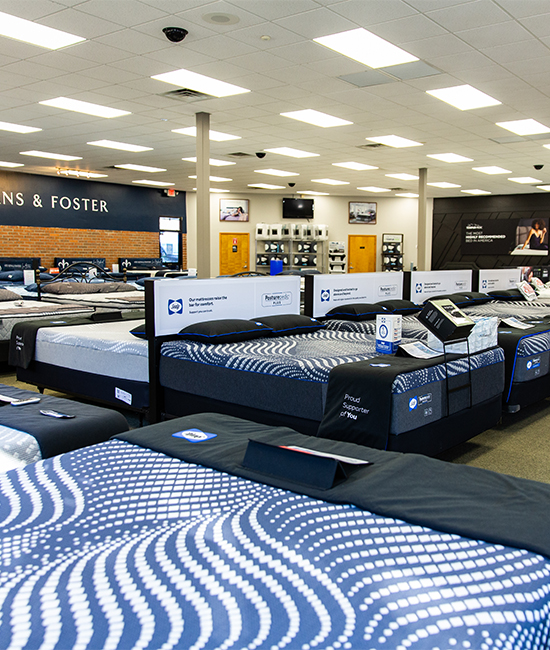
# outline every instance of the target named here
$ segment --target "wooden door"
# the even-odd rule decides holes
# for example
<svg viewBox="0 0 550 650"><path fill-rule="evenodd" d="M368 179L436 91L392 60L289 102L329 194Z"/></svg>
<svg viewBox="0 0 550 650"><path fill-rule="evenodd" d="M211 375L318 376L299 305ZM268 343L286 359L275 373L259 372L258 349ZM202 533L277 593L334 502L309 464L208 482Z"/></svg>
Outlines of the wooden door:
<svg viewBox="0 0 550 650"><path fill-rule="evenodd" d="M376 235L348 235L348 273L354 273L376 272Z"/></svg>
<svg viewBox="0 0 550 650"><path fill-rule="evenodd" d="M249 233L244 233L220 233L219 252L219 275L232 275L238 273L249 271Z"/></svg>

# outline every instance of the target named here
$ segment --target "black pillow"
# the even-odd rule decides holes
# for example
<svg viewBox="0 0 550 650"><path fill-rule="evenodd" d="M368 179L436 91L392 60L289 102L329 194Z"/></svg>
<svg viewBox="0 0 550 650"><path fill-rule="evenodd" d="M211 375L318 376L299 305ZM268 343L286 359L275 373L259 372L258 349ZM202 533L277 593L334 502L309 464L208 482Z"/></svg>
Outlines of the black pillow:
<svg viewBox="0 0 550 650"><path fill-rule="evenodd" d="M178 333L181 337L192 341L210 343L230 343L253 339L265 336L271 333L271 328L262 323L248 320L234 319L222 319L195 323L184 328Z"/></svg>
<svg viewBox="0 0 550 650"><path fill-rule="evenodd" d="M0 280L3 281L18 282L22 282L24 277L23 270L13 270L11 271L4 271L0 272Z"/></svg>
<svg viewBox="0 0 550 650"><path fill-rule="evenodd" d="M146 323L143 323L129 331L131 332L130 333L137 337L142 339L146 339L145 324Z"/></svg>
<svg viewBox="0 0 550 650"><path fill-rule="evenodd" d="M410 314L418 312L423 308L408 300L400 299L394 299L392 300L379 301L377 304L382 306L386 308L389 312L396 314Z"/></svg>
<svg viewBox="0 0 550 650"><path fill-rule="evenodd" d="M268 335L273 336L303 334L315 331L325 327L325 324L312 317L294 314L286 314L282 315L274 315L257 318L252 321L261 323L273 329Z"/></svg>
<svg viewBox="0 0 550 650"><path fill-rule="evenodd" d="M523 294L517 289L510 289L508 290L497 290L488 292L488 295L497 300L508 301L525 300Z"/></svg>
<svg viewBox="0 0 550 650"><path fill-rule="evenodd" d="M326 313L326 318L333 318L345 320L357 321L372 320L376 319L377 314L388 313L389 310L385 307L379 304L361 303L351 303L339 306L332 309Z"/></svg>
<svg viewBox="0 0 550 650"><path fill-rule="evenodd" d="M485 293L475 292L463 292L461 293L454 294L453 301L457 306L465 306L479 304L484 304L493 300L493 298Z"/></svg>

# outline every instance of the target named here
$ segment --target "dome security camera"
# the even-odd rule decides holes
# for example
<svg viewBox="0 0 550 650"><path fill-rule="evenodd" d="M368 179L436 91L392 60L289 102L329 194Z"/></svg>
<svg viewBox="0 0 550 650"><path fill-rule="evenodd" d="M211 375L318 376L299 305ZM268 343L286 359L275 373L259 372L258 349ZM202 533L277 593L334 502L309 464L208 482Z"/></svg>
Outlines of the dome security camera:
<svg viewBox="0 0 550 650"><path fill-rule="evenodd" d="M544 165L542 164L537 164L533 165L533 166L535 170L539 170L543 169Z"/></svg>
<svg viewBox="0 0 550 650"><path fill-rule="evenodd" d="M264 152L256 152L255 156L261 159L265 157L266 155L266 153Z"/></svg>
<svg viewBox="0 0 550 650"><path fill-rule="evenodd" d="M183 41L188 34L188 32L186 29L179 27L167 27L162 30L168 40L172 42L177 43Z"/></svg>
<svg viewBox="0 0 550 650"><path fill-rule="evenodd" d="M295 183L293 182L291 182L289 183L288 184L289 187L294 187L295 185Z"/></svg>

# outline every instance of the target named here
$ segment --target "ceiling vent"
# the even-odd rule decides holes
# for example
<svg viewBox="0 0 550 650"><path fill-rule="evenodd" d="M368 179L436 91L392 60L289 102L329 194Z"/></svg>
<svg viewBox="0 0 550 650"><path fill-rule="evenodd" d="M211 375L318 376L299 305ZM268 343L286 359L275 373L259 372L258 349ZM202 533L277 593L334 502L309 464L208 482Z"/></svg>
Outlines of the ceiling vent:
<svg viewBox="0 0 550 650"><path fill-rule="evenodd" d="M254 157L254 154L247 153L243 152L235 152L227 154L228 156L237 158Z"/></svg>
<svg viewBox="0 0 550 650"><path fill-rule="evenodd" d="M204 93L199 92L191 89L185 88L175 90L162 93L160 93L160 96L168 97L174 99L187 102L191 102L200 101L208 99L213 99L214 96Z"/></svg>

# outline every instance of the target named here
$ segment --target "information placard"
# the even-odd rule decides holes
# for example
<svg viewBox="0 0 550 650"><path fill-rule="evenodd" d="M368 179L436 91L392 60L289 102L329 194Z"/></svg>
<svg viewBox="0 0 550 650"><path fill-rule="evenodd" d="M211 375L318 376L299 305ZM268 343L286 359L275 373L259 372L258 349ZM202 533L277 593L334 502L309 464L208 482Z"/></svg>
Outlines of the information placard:
<svg viewBox="0 0 550 650"><path fill-rule="evenodd" d="M496 290L506 290L515 288L520 281L521 277L521 270L518 268L513 268L509 269L483 269L479 271L479 284L478 289L480 292L487 293Z"/></svg>
<svg viewBox="0 0 550 650"><path fill-rule="evenodd" d="M413 271L411 274L411 301L418 304L422 303L432 297L472 290L472 270L429 271Z"/></svg>

